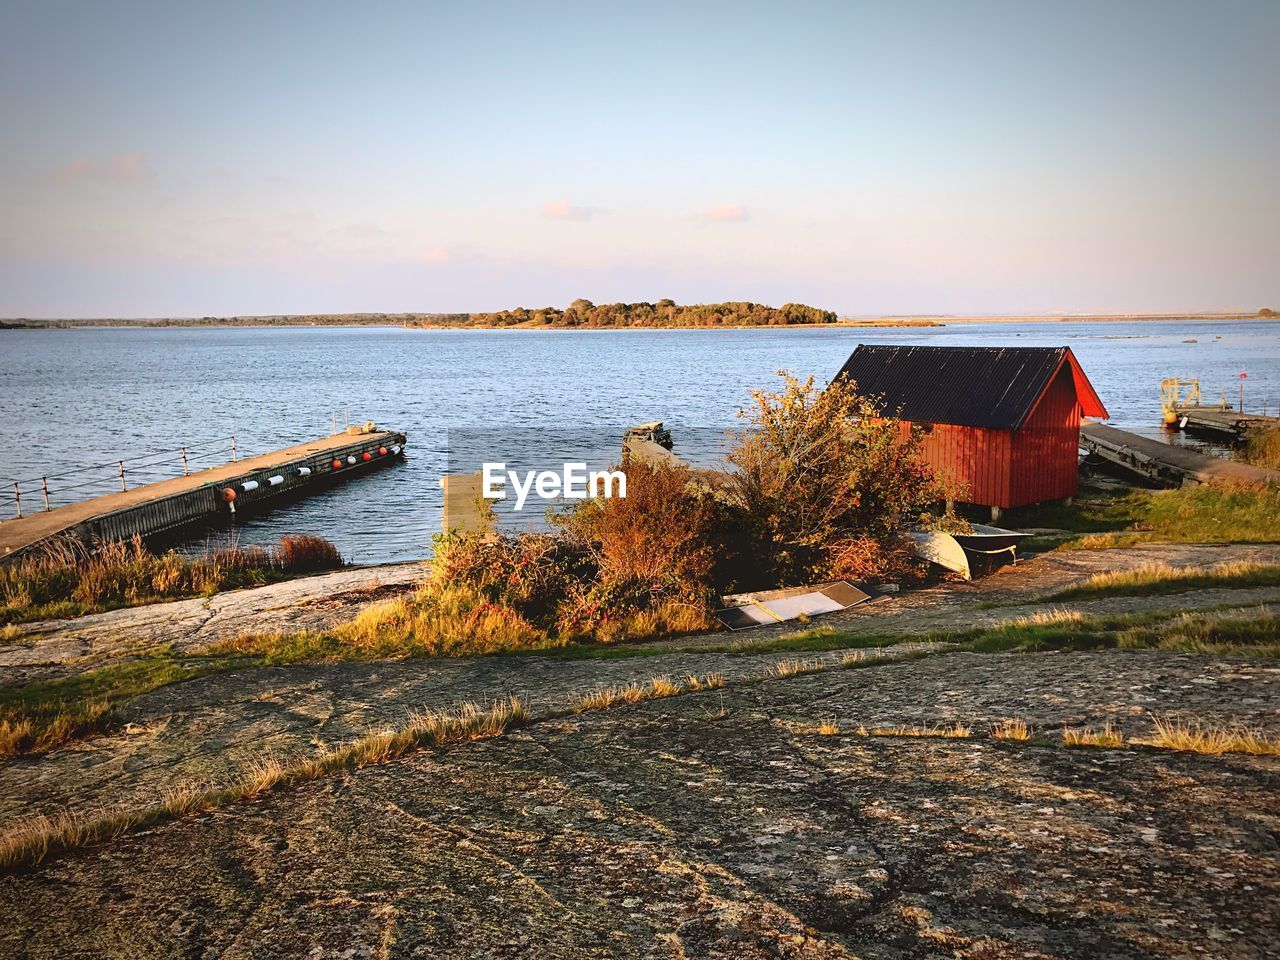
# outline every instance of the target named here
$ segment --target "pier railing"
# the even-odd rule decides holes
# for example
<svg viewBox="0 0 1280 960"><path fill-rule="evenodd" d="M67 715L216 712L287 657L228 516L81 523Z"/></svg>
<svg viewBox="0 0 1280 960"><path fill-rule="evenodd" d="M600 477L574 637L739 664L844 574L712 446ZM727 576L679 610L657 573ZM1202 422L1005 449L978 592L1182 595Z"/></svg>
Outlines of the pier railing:
<svg viewBox="0 0 1280 960"><path fill-rule="evenodd" d="M0 492L0 517L19 517L112 492L126 491L133 487L188 475L229 462L236 462L242 452L238 450L235 434L107 462L80 467L59 473L19 480L3 479L4 488Z"/></svg>

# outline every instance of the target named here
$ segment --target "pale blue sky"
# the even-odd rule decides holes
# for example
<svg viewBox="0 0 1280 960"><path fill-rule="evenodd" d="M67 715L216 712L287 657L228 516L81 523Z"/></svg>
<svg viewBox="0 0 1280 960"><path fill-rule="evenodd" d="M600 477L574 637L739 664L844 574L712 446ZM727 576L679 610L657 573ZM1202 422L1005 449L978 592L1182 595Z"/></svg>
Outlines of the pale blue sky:
<svg viewBox="0 0 1280 960"><path fill-rule="evenodd" d="M0 1L0 210L0 316L133 316L476 309L622 300L809 302L846 313L1134 311L1280 307L1280 2L932 3L483 3L89 3Z"/></svg>

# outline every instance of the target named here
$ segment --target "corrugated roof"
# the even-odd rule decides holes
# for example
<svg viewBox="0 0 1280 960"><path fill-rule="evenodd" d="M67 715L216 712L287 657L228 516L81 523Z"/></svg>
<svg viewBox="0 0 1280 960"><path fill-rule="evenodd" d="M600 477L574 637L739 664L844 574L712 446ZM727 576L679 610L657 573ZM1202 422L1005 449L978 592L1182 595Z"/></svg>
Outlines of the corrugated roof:
<svg viewBox="0 0 1280 960"><path fill-rule="evenodd" d="M1069 364L1085 416L1108 417L1100 401L1069 348L1020 347L1008 348L859 345L837 376L852 378L861 394L880 399L885 412L915 422L954 424L997 429L1019 429L1034 409L1037 402L1064 363Z"/></svg>

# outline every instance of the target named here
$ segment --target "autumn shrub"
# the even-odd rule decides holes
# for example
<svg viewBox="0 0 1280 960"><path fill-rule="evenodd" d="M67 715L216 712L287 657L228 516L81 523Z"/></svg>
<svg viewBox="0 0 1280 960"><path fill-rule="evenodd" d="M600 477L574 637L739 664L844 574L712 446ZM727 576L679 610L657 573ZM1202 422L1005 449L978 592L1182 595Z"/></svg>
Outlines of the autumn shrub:
<svg viewBox="0 0 1280 960"><path fill-rule="evenodd" d="M343 562L341 555L333 543L324 538L310 535L286 535L281 537L275 552L275 561L282 570L289 572L311 572L336 568L341 566Z"/></svg>
<svg viewBox="0 0 1280 960"><path fill-rule="evenodd" d="M1258 434L1250 439L1245 452L1245 458L1249 463L1262 467L1272 469L1280 469L1280 427L1273 427Z"/></svg>
<svg viewBox="0 0 1280 960"><path fill-rule="evenodd" d="M561 528L591 556L599 571L599 579L604 585L639 585L687 599L702 599L717 586L719 566L723 563L728 520L725 506L709 491L696 485L691 470L681 466L653 465L634 458L624 463L627 480L627 497L590 499L558 519Z"/></svg>
<svg viewBox="0 0 1280 960"><path fill-rule="evenodd" d="M562 603L590 577L590 559L578 548L563 538L542 534L527 533L489 537L473 534L451 533L436 539L431 580L425 589L430 590L435 583L441 588L467 588L480 600L509 608L531 623L546 627L553 624Z"/></svg>
<svg viewBox="0 0 1280 960"><path fill-rule="evenodd" d="M748 423L728 452L735 506L754 548L756 586L800 584L842 578L860 579L911 574L914 565L900 535L906 524L937 524L936 506L954 493L933 472L922 455L922 434L883 413L872 399L859 395L854 383L842 378L819 390L812 377L802 381L784 371L781 391L752 391L753 405L741 414Z"/></svg>

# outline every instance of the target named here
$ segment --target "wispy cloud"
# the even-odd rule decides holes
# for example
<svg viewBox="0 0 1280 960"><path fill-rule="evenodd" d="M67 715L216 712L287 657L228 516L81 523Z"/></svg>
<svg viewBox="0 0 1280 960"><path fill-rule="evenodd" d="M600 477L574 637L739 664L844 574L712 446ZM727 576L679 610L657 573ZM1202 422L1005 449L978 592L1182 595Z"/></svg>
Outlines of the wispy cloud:
<svg viewBox="0 0 1280 960"><path fill-rule="evenodd" d="M748 220L748 213L746 207L739 203L727 203L713 206L702 214L702 219L711 222L742 222Z"/></svg>
<svg viewBox="0 0 1280 960"><path fill-rule="evenodd" d="M593 208L576 206L566 199L550 200L542 206L542 216L547 219L558 220L586 221L591 219L600 212Z"/></svg>
<svg viewBox="0 0 1280 960"><path fill-rule="evenodd" d="M450 253L447 249L437 246L428 249L420 256L420 262L427 264L439 264L449 262L452 258Z"/></svg>
<svg viewBox="0 0 1280 960"><path fill-rule="evenodd" d="M140 151L125 152L106 159L79 158L52 171L52 177L55 182L66 185L92 180L110 182L140 184L152 181L156 174Z"/></svg>

